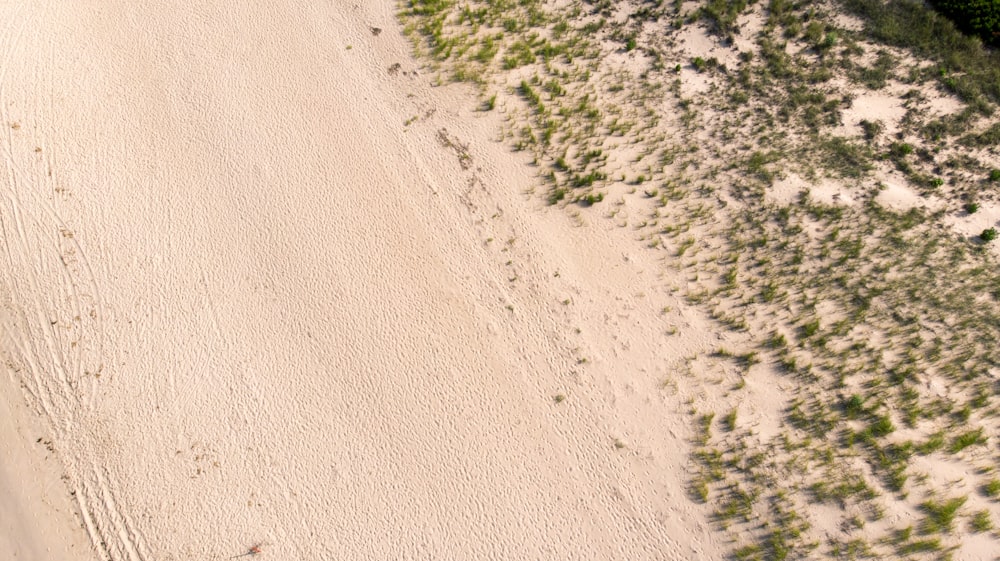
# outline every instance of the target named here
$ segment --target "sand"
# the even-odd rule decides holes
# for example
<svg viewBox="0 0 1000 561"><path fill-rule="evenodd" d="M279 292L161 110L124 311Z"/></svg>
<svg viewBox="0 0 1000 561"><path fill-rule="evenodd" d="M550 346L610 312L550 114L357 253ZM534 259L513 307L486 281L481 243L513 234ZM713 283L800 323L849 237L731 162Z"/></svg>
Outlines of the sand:
<svg viewBox="0 0 1000 561"><path fill-rule="evenodd" d="M3 459L0 463L0 551L5 559L22 560L49 559L63 559L70 561L94 559L94 552L86 534L78 524L73 504L66 492L66 484L62 481L56 452L45 436L46 430L27 409L20 394L15 386L9 386L5 377L2 382L3 390L0 394L0 449Z"/></svg>
<svg viewBox="0 0 1000 561"><path fill-rule="evenodd" d="M533 171L496 140L502 115L479 113L474 90L459 86L435 87L411 58L390 1L371 6L341 2L36 2L0 4L0 118L4 145L0 285L2 308L4 454L0 475L0 558L137 561L228 558L259 544L262 559L718 559L729 545L712 532L704 508L687 499L689 418L682 397L663 384L688 355L716 347L720 340L704 317L680 304L655 253L631 253L632 234L592 212L573 217L532 197Z"/></svg>

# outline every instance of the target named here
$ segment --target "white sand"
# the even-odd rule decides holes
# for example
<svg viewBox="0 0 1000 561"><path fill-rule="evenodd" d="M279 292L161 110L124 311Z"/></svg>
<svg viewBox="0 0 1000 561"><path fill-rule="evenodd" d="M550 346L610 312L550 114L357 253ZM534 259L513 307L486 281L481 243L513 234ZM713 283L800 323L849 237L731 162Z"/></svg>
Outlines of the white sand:
<svg viewBox="0 0 1000 561"><path fill-rule="evenodd" d="M703 319L689 311L681 333L671 336L661 310L677 303L653 258L620 250L632 234L596 217L585 229L524 193L534 183L529 171L495 141L500 115L475 113L474 94L458 87L430 88L431 78L416 75L389 1L373 7L341 2L24 2L0 4L0 117L4 144L0 286L3 309L4 400L27 400L31 411L12 415L19 441L4 449L0 513L20 521L0 524L0 558L73 560L84 542L89 558L134 561L224 558L260 543L264 559L717 559L730 544L716 543L703 511L685 496L688 419L681 397L662 390L662 382L683 356L718 344ZM468 145L469 170L438 137L444 127L450 139ZM51 440L55 453L29 446L39 435Z"/></svg>

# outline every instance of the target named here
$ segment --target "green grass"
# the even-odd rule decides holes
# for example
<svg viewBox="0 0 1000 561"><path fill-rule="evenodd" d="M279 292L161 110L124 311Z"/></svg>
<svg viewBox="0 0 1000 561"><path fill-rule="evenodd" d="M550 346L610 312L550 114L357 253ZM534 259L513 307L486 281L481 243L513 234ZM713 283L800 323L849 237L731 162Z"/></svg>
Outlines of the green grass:
<svg viewBox="0 0 1000 561"><path fill-rule="evenodd" d="M736 424L738 412L736 409L733 409L724 417L722 423L723 427L726 431L731 432L736 429Z"/></svg>
<svg viewBox="0 0 1000 561"><path fill-rule="evenodd" d="M996 499L996 498L1000 498L1000 479L994 478L985 483L982 488L982 491L985 496Z"/></svg>
<svg viewBox="0 0 1000 561"><path fill-rule="evenodd" d="M983 429L979 428L965 432L957 436L953 439L948 451L952 453L957 453L971 446L977 445L981 445L985 443L985 439L983 435Z"/></svg>
<svg viewBox="0 0 1000 561"><path fill-rule="evenodd" d="M841 474L832 480L821 480L810 485L809 491L814 501L823 503L835 502L843 508L852 497L861 501L873 499L878 495L861 476L850 474Z"/></svg>
<svg viewBox="0 0 1000 561"><path fill-rule="evenodd" d="M698 419L696 434L694 440L697 446L706 446L711 436L711 425L714 418L714 412L701 415Z"/></svg>
<svg viewBox="0 0 1000 561"><path fill-rule="evenodd" d="M921 528L922 533L927 534L932 534L952 531L955 518L959 510L966 503L966 497L956 497L941 502L930 500L922 503L921 507L925 515Z"/></svg>
<svg viewBox="0 0 1000 561"><path fill-rule="evenodd" d="M897 553L901 555L910 555L918 553L936 552L942 550L942 545L940 539L936 538L927 539L917 540L903 544L897 547Z"/></svg>
<svg viewBox="0 0 1000 561"><path fill-rule="evenodd" d="M993 523L989 511L985 510L975 512L970 521L970 526L972 531L980 533L989 531L993 529Z"/></svg>
<svg viewBox="0 0 1000 561"><path fill-rule="evenodd" d="M698 13L700 17L709 23L709 29L727 41L732 39L734 34L738 33L736 22L737 18L746 9L748 4L746 0L708 0L701 8Z"/></svg>

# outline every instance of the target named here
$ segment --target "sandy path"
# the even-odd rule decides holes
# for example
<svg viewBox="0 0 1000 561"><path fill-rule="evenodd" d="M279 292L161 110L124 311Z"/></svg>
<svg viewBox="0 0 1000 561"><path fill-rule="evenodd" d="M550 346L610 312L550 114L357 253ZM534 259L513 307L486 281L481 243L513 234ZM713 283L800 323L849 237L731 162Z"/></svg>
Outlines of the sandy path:
<svg viewBox="0 0 1000 561"><path fill-rule="evenodd" d="M683 407L657 391L663 369L684 347L712 345L712 335L698 332L663 343L656 312L672 301L654 264L615 248L623 232L575 228L565 216L549 216L521 191L531 185L530 173L494 142L497 116L477 117L469 91L431 87L429 78L415 75L390 5L360 8L341 2L288 2L226 7L217 2L97 3L27 2L0 6L4 167L2 286L12 319L4 323L7 368L51 433L85 527L102 559L141 561L229 557L260 541L270 559L714 559L714 545L683 493ZM452 143L467 143L470 163L440 140L443 127ZM629 439L625 451L613 447L614 438Z"/></svg>

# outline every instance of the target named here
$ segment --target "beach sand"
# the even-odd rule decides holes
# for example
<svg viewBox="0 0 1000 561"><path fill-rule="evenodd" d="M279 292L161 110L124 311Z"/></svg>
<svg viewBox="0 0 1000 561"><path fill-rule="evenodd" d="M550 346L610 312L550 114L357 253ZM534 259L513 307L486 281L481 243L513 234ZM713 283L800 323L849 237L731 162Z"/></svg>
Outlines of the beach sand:
<svg viewBox="0 0 1000 561"><path fill-rule="evenodd" d="M57 453L46 438L46 428L29 412L17 387L9 387L5 377L0 383L4 389L0 393L0 450L2 457L0 464L0 551L4 559L21 560L64 559L68 561L81 561L95 558L93 549L86 534L80 526L65 484L60 478L61 472Z"/></svg>
<svg viewBox="0 0 1000 561"><path fill-rule="evenodd" d="M497 139L501 115L477 111L476 92L463 85L436 86L411 57L389 1L370 6L345 2L34 2L0 4L0 121L4 151L0 293L3 305L4 411L4 454L0 476L0 558L144 561L227 558L260 544L261 559L719 559L727 546L711 531L705 509L687 498L689 418L681 396L663 387L685 356L720 344L709 321L680 302L656 255L632 251L634 236L592 210L568 215L531 195L534 171Z"/></svg>

